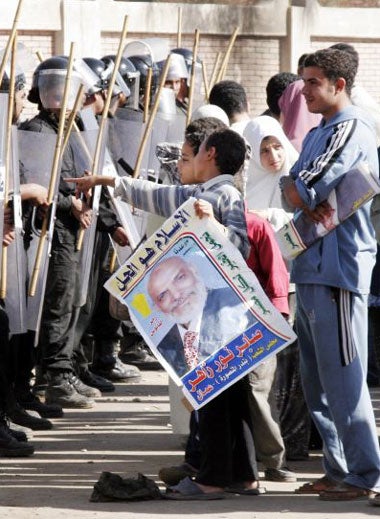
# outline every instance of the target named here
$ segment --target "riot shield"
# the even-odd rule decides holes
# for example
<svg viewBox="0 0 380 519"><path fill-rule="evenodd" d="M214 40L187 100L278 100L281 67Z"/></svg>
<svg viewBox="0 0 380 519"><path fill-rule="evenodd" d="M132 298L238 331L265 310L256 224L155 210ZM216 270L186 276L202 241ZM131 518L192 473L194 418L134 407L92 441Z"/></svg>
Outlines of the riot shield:
<svg viewBox="0 0 380 519"><path fill-rule="evenodd" d="M143 113L125 108L117 110L115 118L110 121L108 146L113 161L117 168L117 172L120 176L133 175L134 169L138 154L141 142L143 138L146 125L143 122ZM154 153L155 147L157 143L165 139L169 122L166 120L156 120L150 133L146 144L140 169L140 177L156 181L159 170L159 163ZM139 209L133 208L132 211L134 221L139 233L140 237L144 236L146 231L147 219L148 213Z"/></svg>
<svg viewBox="0 0 380 519"><path fill-rule="evenodd" d="M18 130L17 134L20 166L24 167L25 183L36 183L48 188L49 184L56 143L56 134L51 134ZM38 332L42 311L48 268L54 225L55 208L56 204L54 199L50 212L49 224L42 254L42 259L37 281L35 296L27 299L27 313L26 320L28 329ZM25 237L27 250L27 280L31 275L35 260L38 246L39 236L39 230L41 222L34 211L28 226L28 235ZM56 190L57 193L59 176L58 175Z"/></svg>
<svg viewBox="0 0 380 519"><path fill-rule="evenodd" d="M6 136L8 104L8 94L4 93L0 93L0 265L2 258L2 246L3 236L4 214L5 185L5 170Z"/></svg>
<svg viewBox="0 0 380 519"><path fill-rule="evenodd" d="M17 138L17 128L13 126L11 141L12 151L9 184L9 188L13 195L12 200L13 214L15 234L15 239L7 248L7 287L5 301L5 309L8 315L10 332L12 335L25 333L27 331L26 310L26 255L24 246L24 242L22 218L22 213L19 178L20 177Z"/></svg>
<svg viewBox="0 0 380 519"><path fill-rule="evenodd" d="M92 203L93 216L90 226L85 231L79 259L78 278L76 289L75 305L79 307L84 305L86 301L93 257L95 239L101 189L99 186L93 190ZM98 127L96 119L91 110L85 109L80 113L85 127L85 131L71 133L69 141L73 154L75 163L75 170L79 173L92 169L96 146L98 138ZM102 140L97 174L102 174L104 162L104 152L107 132L105 131L105 138Z"/></svg>
<svg viewBox="0 0 380 519"><path fill-rule="evenodd" d="M205 93L203 85L203 80L202 63L198 61L195 63L194 82L194 86L192 104L192 112L198 108L203 105L206 101L205 97ZM191 76L187 81L188 86L190 87Z"/></svg>
<svg viewBox="0 0 380 519"><path fill-rule="evenodd" d="M140 40L134 40L129 42L125 45L123 53L123 57L127 58L131 56L142 55L147 55L151 57L153 63L158 63L164 61L167 57L170 52L169 40L162 38L147 38Z"/></svg>
<svg viewBox="0 0 380 519"><path fill-rule="evenodd" d="M119 108L116 113L114 118L109 121L109 126L108 147L113 161L117 168L118 175L123 176L133 173L141 141L143 137L146 125L143 121L143 112L132 110L128 108ZM146 147L141 166L141 171L146 172L149 167L149 141Z"/></svg>
<svg viewBox="0 0 380 519"><path fill-rule="evenodd" d="M176 111L175 106L174 92L170 89L164 88L160 97L160 109L157 113L145 147L140 172L140 177L157 180L160 164L156 156L156 146L162 142L182 142L186 123L185 115ZM119 108L114 119L110 120L108 146L113 161L117 168L118 175L123 176L133 173L141 142L143 138L146 126L143 121L143 113L126 108Z"/></svg>

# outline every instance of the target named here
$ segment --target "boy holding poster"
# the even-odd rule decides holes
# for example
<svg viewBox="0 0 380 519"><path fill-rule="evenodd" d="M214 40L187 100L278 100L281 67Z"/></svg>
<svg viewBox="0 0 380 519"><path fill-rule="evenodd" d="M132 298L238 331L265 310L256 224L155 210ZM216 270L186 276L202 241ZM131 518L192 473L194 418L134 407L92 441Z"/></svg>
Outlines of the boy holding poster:
<svg viewBox="0 0 380 519"><path fill-rule="evenodd" d="M148 181L125 178L116 179L107 177L87 176L80 179L66 179L76 183L78 191L88 194L89 190L98 184L115 186L115 196L120 195L128 202L139 208L168 217L191 196L198 199L195 203L196 212L201 218L204 214L204 200L211 203L215 216L229 240L236 245L246 259L248 255L249 248L242 196L234 185L242 174L248 153L244 139L232 130L226 129L211 134L202 144L194 160L194 174L185 179L189 185L177 186L165 186L154 184ZM168 490L168 497L174 499L219 499L224 497L224 488L237 481L241 482L241 487L256 494L260 493L256 460L248 401L250 388L245 377L230 386L199 410L199 425L201 441L201 467L195 481L188 478L183 480L174 488Z"/></svg>
<svg viewBox="0 0 380 519"><path fill-rule="evenodd" d="M291 278L297 284L297 331L299 336L302 377L306 401L323 441L325 475L322 479L303 485L297 492L318 494L322 500L347 500L360 499L380 491L380 454L372 403L366 382L367 360L367 302L372 270L375 260L376 244L370 218L370 204L361 205L356 212L294 259ZM327 211L331 211L327 202L332 191L346 178L349 171L363 161L368 163L372 171L378 172L378 161L374 128L369 117L351 104L350 96L356 70L355 61L349 53L334 49L324 49L308 55L304 63L303 78L304 83L303 92L309 111L323 115L320 125L306 136L299 159L293 167L289 177L283 177L283 193L289 205L307 212L311 226L324 220Z"/></svg>

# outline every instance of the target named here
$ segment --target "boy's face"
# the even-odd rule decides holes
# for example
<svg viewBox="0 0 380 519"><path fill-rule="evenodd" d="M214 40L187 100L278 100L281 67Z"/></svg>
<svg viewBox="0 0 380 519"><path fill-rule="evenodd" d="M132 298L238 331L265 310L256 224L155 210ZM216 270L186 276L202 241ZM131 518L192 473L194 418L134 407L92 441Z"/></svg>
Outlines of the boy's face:
<svg viewBox="0 0 380 519"><path fill-rule="evenodd" d="M303 77L304 85L302 91L309 111L313 113L320 113L327 119L331 118L338 110L337 105L338 100L337 95L339 91L337 88L337 82L334 83L327 78L319 67L305 67L303 71Z"/></svg>
<svg viewBox="0 0 380 519"><path fill-rule="evenodd" d="M184 184L191 184L196 183L194 176L194 154L192 148L186 140L183 144L182 149L181 158L178 162L178 169L180 173L181 183Z"/></svg>

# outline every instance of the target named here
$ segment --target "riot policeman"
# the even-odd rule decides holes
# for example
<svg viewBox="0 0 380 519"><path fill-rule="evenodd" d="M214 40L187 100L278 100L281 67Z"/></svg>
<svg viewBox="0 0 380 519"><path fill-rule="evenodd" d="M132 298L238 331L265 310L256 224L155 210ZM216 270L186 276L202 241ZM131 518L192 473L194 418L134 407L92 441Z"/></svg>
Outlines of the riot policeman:
<svg viewBox="0 0 380 519"><path fill-rule="evenodd" d="M91 221L91 211L85 202L75 197L74 189L62 180L69 172L76 176L80 176L84 173L76 165L76 155L70 142L63 151L57 197L54 228L52 240L52 251L47 274L46 289L42 313L39 343L42 367L47 376L46 402L58 404L64 407L91 407L95 404L91 397L101 395L98 390L85 386L75 375L72 366L73 336L77 315L74 305L79 256L76 246L79 228L89 226ZM34 74L32 87L28 97L30 101L38 104L40 111L34 118L22 125L23 130L48 134L56 134L58 130L59 120L68 65L67 57L57 56L43 61L37 68ZM66 117L72 109L81 80L81 76L73 70ZM82 129L79 119L76 124Z"/></svg>

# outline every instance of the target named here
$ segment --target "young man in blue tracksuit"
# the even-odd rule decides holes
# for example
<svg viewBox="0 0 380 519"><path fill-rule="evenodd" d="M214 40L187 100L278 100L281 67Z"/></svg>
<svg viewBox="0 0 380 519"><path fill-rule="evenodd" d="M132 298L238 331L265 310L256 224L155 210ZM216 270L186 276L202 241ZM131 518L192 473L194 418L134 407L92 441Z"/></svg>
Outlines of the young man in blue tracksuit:
<svg viewBox="0 0 380 519"><path fill-rule="evenodd" d="M366 381L367 359L367 299L376 250L376 244L370 218L370 205L368 202L327 235L318 241L294 260L292 279L297 285L297 328L301 352L301 370L307 403L323 440L324 464L325 476L321 479L304 485L296 492L319 494L323 500L354 499L373 495L373 491L380 492L380 454L373 411ZM293 167L289 178L282 182L283 194L288 203L305 211L313 222L320 222L328 209L326 199L348 170L365 160L373 172L379 172L374 130L369 116L350 104L350 93L356 70L350 55L341 50L327 49L309 55L305 62L303 94L310 112L322 114L323 118L319 126L307 135L298 161Z"/></svg>

